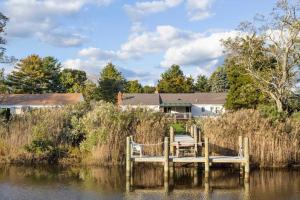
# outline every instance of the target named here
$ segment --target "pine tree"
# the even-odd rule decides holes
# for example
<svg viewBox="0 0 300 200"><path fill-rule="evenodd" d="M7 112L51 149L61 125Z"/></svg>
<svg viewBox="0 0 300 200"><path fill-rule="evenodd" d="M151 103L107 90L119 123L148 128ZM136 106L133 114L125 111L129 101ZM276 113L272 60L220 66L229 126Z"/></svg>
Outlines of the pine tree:
<svg viewBox="0 0 300 200"><path fill-rule="evenodd" d="M129 93L141 93L143 92L143 88L141 84L137 81L139 80L130 80L132 81L128 81L126 85L126 92Z"/></svg>
<svg viewBox="0 0 300 200"><path fill-rule="evenodd" d="M61 67L60 63L56 59L52 57L48 57L42 58L37 55L31 55L17 63L14 70L8 75L7 82L10 87L10 90L14 93L42 93L61 92L61 86L59 82L59 75Z"/></svg>
<svg viewBox="0 0 300 200"><path fill-rule="evenodd" d="M100 76L98 82L99 86L98 87L98 99L104 100L105 101L114 103L116 102L117 94L120 91L124 91L126 82L125 78L123 76L112 63L108 63L104 68L100 74Z"/></svg>
<svg viewBox="0 0 300 200"><path fill-rule="evenodd" d="M227 92L228 88L229 90L229 85L227 77L227 73L224 67L219 67L214 71L209 80L209 84L212 92Z"/></svg>
<svg viewBox="0 0 300 200"><path fill-rule="evenodd" d="M172 65L170 69L169 69L161 75L161 78L158 83L158 89L160 93L186 93L193 92L193 80L191 77L187 77L185 76L180 68L180 66L176 65Z"/></svg>
<svg viewBox="0 0 300 200"><path fill-rule="evenodd" d="M198 77L197 75L197 80L195 84L195 90L198 92L208 92L210 91L210 87L209 82L207 77L203 75L199 75Z"/></svg>

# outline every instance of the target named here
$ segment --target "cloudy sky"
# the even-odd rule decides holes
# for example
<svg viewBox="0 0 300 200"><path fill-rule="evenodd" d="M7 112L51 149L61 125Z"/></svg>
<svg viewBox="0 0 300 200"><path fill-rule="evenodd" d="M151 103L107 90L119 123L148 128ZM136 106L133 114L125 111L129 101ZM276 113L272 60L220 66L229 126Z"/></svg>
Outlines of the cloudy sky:
<svg viewBox="0 0 300 200"><path fill-rule="evenodd" d="M137 79L144 84L155 84L160 74L173 64L179 64L186 75L196 76L200 74L208 75L219 65L223 63L223 50L220 44L220 39L236 35L235 29L241 21L251 20L255 14L260 13L266 14L270 12L276 0L0 0L0 11L10 18L6 32L7 46L7 55L22 58L31 54L38 54L42 56L53 56L59 59L65 67L85 70L92 77L98 76L99 72L107 62L112 62L117 65L127 79ZM6 67L7 72L12 69Z"/></svg>

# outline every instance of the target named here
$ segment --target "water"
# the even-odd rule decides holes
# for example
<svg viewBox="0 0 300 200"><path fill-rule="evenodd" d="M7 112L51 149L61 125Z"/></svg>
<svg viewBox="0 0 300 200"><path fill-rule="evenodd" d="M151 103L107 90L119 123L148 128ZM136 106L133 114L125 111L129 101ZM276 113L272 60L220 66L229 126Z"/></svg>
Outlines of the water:
<svg viewBox="0 0 300 200"><path fill-rule="evenodd" d="M73 167L63 168L47 166L41 167L7 166L0 166L0 199L9 200L19 200L26 199L35 200L82 199L86 200L103 199L163 199L179 199L186 200L191 199L232 200L237 200L241 199L248 200L300 200L300 170L262 170L252 171L249 184L244 184L243 180L239 178L239 172L230 169L212 170L210 181L205 181L200 170L183 167L175 170L174 178L170 178L169 182L164 182L162 167L153 167L147 166L137 166L132 180L133 186L130 192L126 192L126 181L124 169L114 167L104 168L87 168Z"/></svg>

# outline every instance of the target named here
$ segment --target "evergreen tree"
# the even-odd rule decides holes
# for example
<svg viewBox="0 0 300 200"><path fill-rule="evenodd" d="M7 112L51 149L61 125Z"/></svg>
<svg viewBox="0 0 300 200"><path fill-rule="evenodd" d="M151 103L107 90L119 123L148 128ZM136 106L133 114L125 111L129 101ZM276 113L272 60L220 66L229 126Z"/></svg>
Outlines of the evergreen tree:
<svg viewBox="0 0 300 200"><path fill-rule="evenodd" d="M80 70L72 69L65 69L61 72L60 77L60 82L63 88L64 93L65 92L72 93L78 93L82 92L85 86L85 83L87 79L86 72Z"/></svg>
<svg viewBox="0 0 300 200"><path fill-rule="evenodd" d="M263 94L255 85L254 81L253 80L241 67L237 66L233 60L231 60L227 59L225 62L228 79L230 87L228 91L228 92L225 105L226 109L232 110L236 110L244 108L255 108L260 104L262 104L267 101L266 97Z"/></svg>
<svg viewBox="0 0 300 200"><path fill-rule="evenodd" d="M89 80L86 80L84 84L83 90L82 91L84 98L86 102L91 102L89 101L93 100L97 99L97 85L93 82Z"/></svg>
<svg viewBox="0 0 300 200"><path fill-rule="evenodd" d="M193 92L193 80L191 77L187 77L185 76L180 68L180 66L176 65L172 65L170 69L169 69L161 75L161 79L158 82L158 89L160 93L186 93Z"/></svg>
<svg viewBox="0 0 300 200"><path fill-rule="evenodd" d="M0 71L0 92L1 94L6 93L8 92L8 88L6 84L6 81L4 75L4 69L3 69L1 70Z"/></svg>
<svg viewBox="0 0 300 200"><path fill-rule="evenodd" d="M0 11L0 61L2 60L5 48L1 45L4 45L6 42L4 38L2 36L3 31L4 33L4 29L6 25L6 23L8 19L6 16L4 16Z"/></svg>
<svg viewBox="0 0 300 200"><path fill-rule="evenodd" d="M108 63L104 68L100 74L99 80L98 83L99 83L98 90L98 99L104 100L108 102L112 102L114 103L116 102L117 94L119 91L124 91L126 82L125 79L121 73L116 68L112 63Z"/></svg>
<svg viewBox="0 0 300 200"><path fill-rule="evenodd" d="M143 88L141 84L137 81L139 80L130 80L132 81L128 81L126 85L126 92L129 93L141 93L143 92Z"/></svg>
<svg viewBox="0 0 300 200"><path fill-rule="evenodd" d="M197 80L195 84L195 90L198 92L208 92L210 91L210 87L209 82L207 77L203 75L199 75L198 77L197 75Z"/></svg>
<svg viewBox="0 0 300 200"><path fill-rule="evenodd" d="M227 75L226 71L224 67L218 67L213 73L210 78L209 80L209 84L212 92L225 92L229 89L229 85L227 77Z"/></svg>
<svg viewBox="0 0 300 200"><path fill-rule="evenodd" d="M42 93L61 92L61 86L59 82L59 77L61 65L56 59L52 57L48 57L42 58L37 55L32 55L25 58L18 62L13 71L8 75L7 82L11 89L13 93Z"/></svg>

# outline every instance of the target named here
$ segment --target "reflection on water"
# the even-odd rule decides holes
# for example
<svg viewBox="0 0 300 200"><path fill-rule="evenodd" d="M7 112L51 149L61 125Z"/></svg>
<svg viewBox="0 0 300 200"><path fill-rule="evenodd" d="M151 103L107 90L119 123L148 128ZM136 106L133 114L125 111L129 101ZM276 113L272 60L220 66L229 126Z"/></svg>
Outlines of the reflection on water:
<svg viewBox="0 0 300 200"><path fill-rule="evenodd" d="M62 168L50 166L46 167L0 166L0 199L7 199L11 200L20 199L83 199L87 200L92 199L181 199L185 200L192 199L240 200L252 200L256 199L267 200L284 199L296 200L300 200L300 170L263 170L253 171L250 175L250 180L249 184L245 183L240 177L238 171L225 169L221 170L211 170L210 179L205 179L201 169L190 168L186 167L175 168L174 173L171 173L168 181L164 180L164 176L163 167L159 166L155 167L147 165L134 166L134 173L130 180L131 192L126 192L126 184L125 169L115 167L105 168L93 168L89 167L85 168L74 167Z"/></svg>

